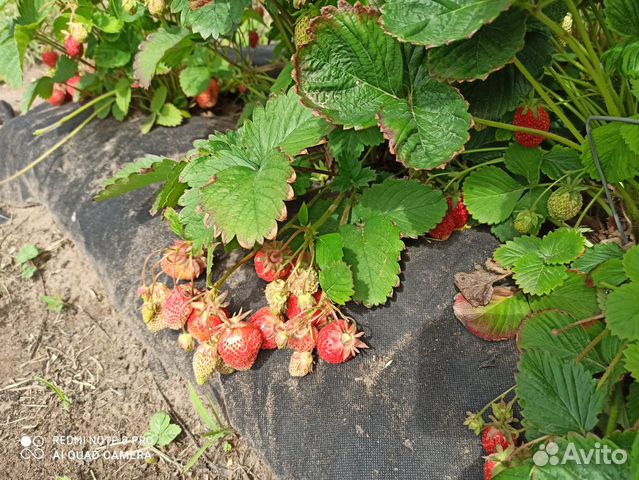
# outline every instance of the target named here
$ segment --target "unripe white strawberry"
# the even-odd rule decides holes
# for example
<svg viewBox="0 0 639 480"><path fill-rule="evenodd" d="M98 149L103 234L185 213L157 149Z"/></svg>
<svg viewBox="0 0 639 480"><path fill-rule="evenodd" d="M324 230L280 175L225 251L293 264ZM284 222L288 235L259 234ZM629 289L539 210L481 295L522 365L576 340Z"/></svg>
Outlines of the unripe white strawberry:
<svg viewBox="0 0 639 480"><path fill-rule="evenodd" d="M305 352L295 351L292 355L290 360L289 367L289 372L291 376L296 377L302 377L310 373L313 369L313 364L314 360L311 352Z"/></svg>

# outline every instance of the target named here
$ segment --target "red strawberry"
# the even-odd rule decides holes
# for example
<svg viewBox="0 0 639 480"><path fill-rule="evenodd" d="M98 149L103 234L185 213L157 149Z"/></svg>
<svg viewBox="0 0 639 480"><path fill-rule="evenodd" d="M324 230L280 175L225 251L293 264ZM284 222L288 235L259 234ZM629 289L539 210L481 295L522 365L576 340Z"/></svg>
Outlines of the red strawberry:
<svg viewBox="0 0 639 480"><path fill-rule="evenodd" d="M263 7L261 6L257 6L255 9L256 12L262 17L264 17L265 11Z"/></svg>
<svg viewBox="0 0 639 480"><path fill-rule="evenodd" d="M431 237L438 240L447 240L455 229L455 220L451 215L447 214L441 222L432 230L427 234Z"/></svg>
<svg viewBox="0 0 639 480"><path fill-rule="evenodd" d="M182 329L183 325L187 320L192 310L192 303L190 302L192 295L190 288L183 286L178 286L166 299L162 306L162 317L166 326L171 329L178 330Z"/></svg>
<svg viewBox="0 0 639 480"><path fill-rule="evenodd" d="M294 319L304 312L308 314L312 314L314 319L323 313L321 309L319 309L314 312L309 312L314 306L318 306L322 297L322 292L319 290L313 294L304 294L299 296L291 295L288 300L288 304L286 312L286 316L290 319Z"/></svg>
<svg viewBox="0 0 639 480"><path fill-rule="evenodd" d="M73 98L78 90L77 91L77 86L80 81L81 81L81 77L77 75L76 75L67 80L66 85L66 90L68 95L73 99Z"/></svg>
<svg viewBox="0 0 639 480"><path fill-rule="evenodd" d="M261 349L277 349L275 338L278 332L284 324L280 317L274 314L269 307L264 307L259 310L250 318L249 322L260 330L263 340L261 347Z"/></svg>
<svg viewBox="0 0 639 480"><path fill-rule="evenodd" d="M256 272L259 277L268 282L271 282L278 279L284 279L289 275L292 267L290 259L293 253L289 247L285 247L283 242L273 241L274 242L265 243L261 250L256 255L254 261Z"/></svg>
<svg viewBox="0 0 639 480"><path fill-rule="evenodd" d="M48 103L54 106L63 106L66 102L67 94L65 89L63 85L56 84L53 89L52 96L48 99Z"/></svg>
<svg viewBox="0 0 639 480"><path fill-rule="evenodd" d="M204 295L201 301L192 302L192 310L187 321L188 331L200 342L207 342L216 334L220 331L219 327L225 320L229 318L230 314L227 308L228 304L225 300L227 295L227 291L218 295L211 291Z"/></svg>
<svg viewBox="0 0 639 480"><path fill-rule="evenodd" d="M218 83L216 79L211 79L209 86L204 92L195 97L196 102L200 108L205 109L211 109L217 104L219 95L219 87Z"/></svg>
<svg viewBox="0 0 639 480"><path fill-rule="evenodd" d="M460 229L464 227L468 221L469 213L464 203L463 194L455 207L452 207L452 199L448 198L449 206L449 212L453 219L455 224L455 229Z"/></svg>
<svg viewBox="0 0 639 480"><path fill-rule="evenodd" d="M258 46L259 42L259 36L257 32L258 31L253 30L249 32L249 42L250 48L255 48Z"/></svg>
<svg viewBox="0 0 639 480"><path fill-rule="evenodd" d="M303 352L312 352L316 345L318 338L318 331L316 327L312 325L301 326L298 321L290 320L284 323L288 334L287 347L293 350Z"/></svg>
<svg viewBox="0 0 639 480"><path fill-rule="evenodd" d="M263 340L262 333L255 325L242 321L250 312L244 314L240 313L229 320L218 342L218 351L223 361L229 366L237 370L248 370L255 362L259 353Z"/></svg>
<svg viewBox="0 0 639 480"><path fill-rule="evenodd" d="M245 94L248 89L247 88L245 84L241 84L238 86L238 90L240 94Z"/></svg>
<svg viewBox="0 0 639 480"><path fill-rule="evenodd" d="M525 127L545 131L549 131L550 127L550 119L548 114L545 109L539 106L536 109L523 106L517 109L515 115L513 123L516 126ZM544 136L521 132L516 132L515 137L518 143L524 147L529 148L534 148L540 145L544 140Z"/></svg>
<svg viewBox="0 0 639 480"><path fill-rule="evenodd" d="M317 348L320 358L331 364L338 364L347 361L353 357L358 353L360 348L369 348L360 338L365 333L361 332L358 333L355 324L343 319L334 322L324 327L319 333L317 344Z"/></svg>
<svg viewBox="0 0 639 480"><path fill-rule="evenodd" d="M493 471L497 465L497 462L488 460L490 461L485 461L483 472L483 479L486 480L492 480L493 476Z"/></svg>
<svg viewBox="0 0 639 480"><path fill-rule="evenodd" d="M488 455L498 452L498 446L501 446L502 450L506 450L514 441L508 439L504 433L491 424L483 430L481 438L483 448Z"/></svg>
<svg viewBox="0 0 639 480"><path fill-rule="evenodd" d="M84 50L83 45L71 36L68 36L65 40L65 48L67 53L70 58L78 58L82 56Z"/></svg>
<svg viewBox="0 0 639 480"><path fill-rule="evenodd" d="M56 65L58 60L59 56L56 52L50 51L44 51L46 52L42 52L41 57L44 63L51 68L55 68Z"/></svg>

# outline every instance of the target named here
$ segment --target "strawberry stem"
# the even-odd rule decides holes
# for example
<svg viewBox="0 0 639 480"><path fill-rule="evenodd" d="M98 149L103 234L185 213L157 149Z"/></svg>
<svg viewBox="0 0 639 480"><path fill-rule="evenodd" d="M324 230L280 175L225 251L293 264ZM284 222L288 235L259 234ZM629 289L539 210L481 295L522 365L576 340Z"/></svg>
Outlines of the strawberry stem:
<svg viewBox="0 0 639 480"><path fill-rule="evenodd" d="M477 124L516 132L520 132L538 135L557 142L581 152L582 149L580 145L559 135L541 130L507 124L506 123L489 120L477 117L473 117L474 122Z"/></svg>

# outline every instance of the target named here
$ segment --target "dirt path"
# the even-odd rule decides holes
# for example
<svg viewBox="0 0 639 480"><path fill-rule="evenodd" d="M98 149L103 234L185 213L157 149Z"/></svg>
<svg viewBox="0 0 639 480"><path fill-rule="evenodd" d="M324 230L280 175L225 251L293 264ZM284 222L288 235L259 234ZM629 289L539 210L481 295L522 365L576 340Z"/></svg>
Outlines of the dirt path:
<svg viewBox="0 0 639 480"><path fill-rule="evenodd" d="M19 208L0 204L0 324L3 346L0 352L0 452L3 476L30 480L53 479L66 475L70 479L158 479L181 478L180 470L205 442L201 435L207 432L190 402L186 383L172 377L154 362L154 357L129 335L123 323L140 319L123 319L114 313L105 297L99 280L71 242L60 233L45 208L38 206ZM252 479L267 480L273 478L256 454L239 437L231 437L224 450L222 442L207 452L187 477L201 479ZM164 458L144 448L134 437L141 437L149 428L149 420L157 411L166 411L183 430L176 441L165 447L158 447ZM32 279L24 279L14 257L27 242L36 246L42 251L34 261L37 271ZM65 304L61 312L50 311L41 299L44 295L61 298ZM71 402L66 410L58 394L35 377L43 379L59 388ZM155 464L145 461L151 455Z"/></svg>

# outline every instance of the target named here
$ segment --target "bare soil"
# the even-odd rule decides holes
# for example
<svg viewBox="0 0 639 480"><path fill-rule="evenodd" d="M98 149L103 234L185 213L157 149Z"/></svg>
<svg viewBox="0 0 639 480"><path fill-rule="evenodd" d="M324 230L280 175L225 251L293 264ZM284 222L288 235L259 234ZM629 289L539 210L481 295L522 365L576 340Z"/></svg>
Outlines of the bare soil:
<svg viewBox="0 0 639 480"><path fill-rule="evenodd" d="M124 322L140 320L119 318L107 300L100 281L73 244L58 229L43 206L19 207L0 204L0 324L3 347L0 351L0 454L3 478L52 479L65 475L72 479L157 479L184 478L180 470L206 441L202 436L207 431L190 402L186 383L160 368L153 355L131 337ZM269 480L273 477L258 455L240 437L232 436L226 452L221 443L208 450L187 477L199 479L250 479ZM149 420L157 411L166 411L183 430L175 442L156 451L149 450L138 440L149 428ZM36 245L42 252L34 262L38 270L32 279L23 279L14 256L26 242ZM62 297L65 306L60 313L49 310L41 299L45 295ZM58 387L72 401L67 410L56 393L36 378L43 379ZM150 463L138 457L152 456L155 463ZM118 459L116 452L130 452Z"/></svg>

